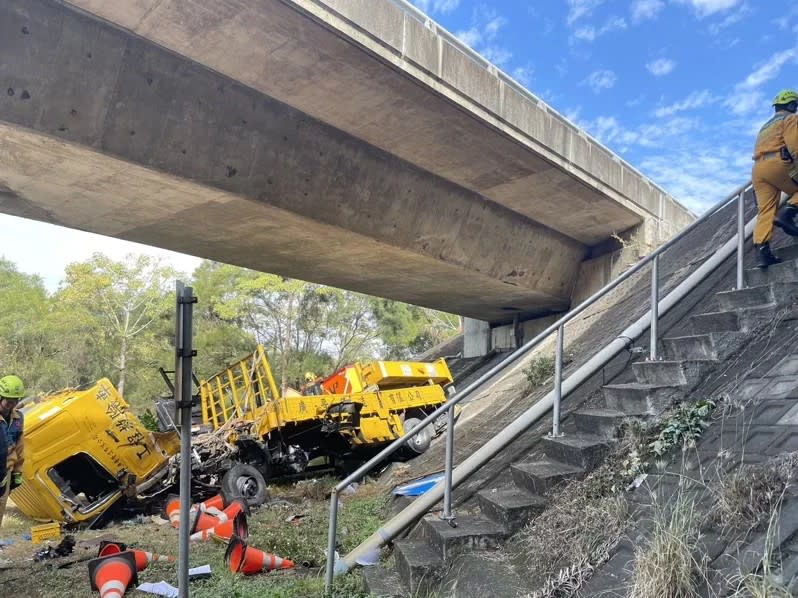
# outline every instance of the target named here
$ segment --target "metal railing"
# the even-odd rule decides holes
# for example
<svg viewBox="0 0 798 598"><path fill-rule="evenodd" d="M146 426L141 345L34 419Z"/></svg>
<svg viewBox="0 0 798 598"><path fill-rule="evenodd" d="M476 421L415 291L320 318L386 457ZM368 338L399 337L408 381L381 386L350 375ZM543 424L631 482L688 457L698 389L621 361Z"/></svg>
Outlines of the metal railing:
<svg viewBox="0 0 798 598"><path fill-rule="evenodd" d="M456 519L452 511L452 481L454 442L454 407L472 394L483 385L534 350L553 333L557 334L556 340L554 386L555 394L552 410L552 437L560 436L560 406L562 395L564 337L565 325L614 289L651 263L651 312L649 360L657 360L659 284L659 257L711 217L734 202L737 201L736 289L742 289L744 285L743 257L744 253L744 195L751 187L750 182L738 189L657 249L606 285L484 374L431 413L409 432L386 447L375 456L336 485L331 494L325 586L325 593L329 593L335 572L335 556L337 517L340 492L350 484L361 479L374 468L403 446L413 437L446 411L448 416L444 470L444 493L442 518L454 526Z"/></svg>

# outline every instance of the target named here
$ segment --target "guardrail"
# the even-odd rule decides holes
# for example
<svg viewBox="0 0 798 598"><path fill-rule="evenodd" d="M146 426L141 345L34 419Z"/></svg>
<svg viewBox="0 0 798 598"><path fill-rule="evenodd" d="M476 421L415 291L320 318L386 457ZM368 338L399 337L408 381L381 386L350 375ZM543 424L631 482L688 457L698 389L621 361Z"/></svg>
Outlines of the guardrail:
<svg viewBox="0 0 798 598"><path fill-rule="evenodd" d="M338 494L351 483L359 480L405 444L413 437L443 413L447 411L446 449L444 467L444 491L442 519L453 525L456 518L452 510L452 481L454 442L454 407L472 394L484 384L503 372L537 347L553 333L557 334L556 341L554 387L555 394L552 409L552 436L560 436L560 406L562 395L563 354L565 325L625 281L645 267L651 264L651 312L649 360L657 360L659 284L659 258L665 252L719 211L737 201L736 289L744 288L743 262L745 237L744 206L744 195L751 187L750 182L738 189L653 252L606 285L465 388L451 397L447 402L436 409L409 432L386 447L375 456L339 483L331 492L327 558L325 581L325 593L330 591L335 571L335 554L338 502Z"/></svg>

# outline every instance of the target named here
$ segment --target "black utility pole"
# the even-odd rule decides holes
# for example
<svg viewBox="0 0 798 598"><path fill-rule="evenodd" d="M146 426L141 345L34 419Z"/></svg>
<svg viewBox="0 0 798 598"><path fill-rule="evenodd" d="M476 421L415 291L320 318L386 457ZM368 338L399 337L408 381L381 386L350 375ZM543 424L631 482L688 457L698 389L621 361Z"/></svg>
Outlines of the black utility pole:
<svg viewBox="0 0 798 598"><path fill-rule="evenodd" d="M176 281L175 392L174 391L176 417L175 421L179 429L181 444L179 492L180 498L179 551L179 563L178 578L179 598L189 598L189 551L191 488L191 435L193 396L192 389L192 360L196 353L193 347L193 304L197 302L192 287L185 287L181 281Z"/></svg>

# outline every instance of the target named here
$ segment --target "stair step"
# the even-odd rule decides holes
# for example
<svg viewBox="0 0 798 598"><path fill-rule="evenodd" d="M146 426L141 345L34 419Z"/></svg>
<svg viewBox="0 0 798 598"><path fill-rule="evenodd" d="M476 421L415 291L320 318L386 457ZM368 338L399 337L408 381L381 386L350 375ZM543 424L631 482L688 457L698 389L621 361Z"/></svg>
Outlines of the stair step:
<svg viewBox="0 0 798 598"><path fill-rule="evenodd" d="M380 565L363 567L363 577L364 587L369 596L375 598L404 598L403 585L402 580L395 569Z"/></svg>
<svg viewBox="0 0 798 598"><path fill-rule="evenodd" d="M682 386L687 389L691 388L702 379L706 372L718 364L716 360L683 360L679 361L643 361L632 363L632 369L635 377L640 384L647 384L660 386L669 385Z"/></svg>
<svg viewBox="0 0 798 598"><path fill-rule="evenodd" d="M483 513L488 517L501 525L511 534L519 530L538 514L545 509L547 502L545 498L536 494L532 494L517 486L485 490L477 494L478 501Z"/></svg>
<svg viewBox="0 0 798 598"><path fill-rule="evenodd" d="M756 286L773 282L798 282L798 263L793 259L788 259L782 263L771 266L766 269L755 268L745 271L745 281L748 286ZM777 255L781 252L776 251Z"/></svg>
<svg viewBox="0 0 798 598"><path fill-rule="evenodd" d="M641 419L645 417L644 415L633 416L618 410L612 409L583 409L572 413L578 431L608 439L614 439L618 437L618 432L624 421L634 417Z"/></svg>
<svg viewBox="0 0 798 598"><path fill-rule="evenodd" d="M798 295L798 283L784 282L771 282L763 285L751 286L738 290L723 291L716 294L717 300L722 309L732 310L771 305L784 305L794 302Z"/></svg>
<svg viewBox="0 0 798 598"><path fill-rule="evenodd" d="M705 359L716 360L722 360L737 348L747 336L744 332L714 332L710 333L687 336L668 338L662 340L665 351L665 356L670 360L701 360Z"/></svg>
<svg viewBox="0 0 798 598"><path fill-rule="evenodd" d="M565 480L581 477L585 473L585 469L560 462L549 460L541 460L532 462L514 464L510 467L514 483L521 488L525 489L534 494L542 495L548 490Z"/></svg>
<svg viewBox="0 0 798 598"><path fill-rule="evenodd" d="M444 561L448 561L454 556L472 551L496 549L508 535L508 531L500 524L484 517L469 515L457 516L456 522L457 526L453 527L447 522L442 520L437 516L429 516L423 519L422 523L423 535L433 548Z"/></svg>
<svg viewBox="0 0 798 598"><path fill-rule="evenodd" d="M416 540L398 540L394 542L394 554L396 570L404 585L408 589L411 596L425 596L437 591L443 575L443 560L439 552L423 539Z"/></svg>
<svg viewBox="0 0 798 598"><path fill-rule="evenodd" d="M555 437L546 436L542 440L542 447L545 454L553 460L560 461L589 471L599 464L610 450L610 443L606 438L580 433Z"/></svg>
<svg viewBox="0 0 798 598"><path fill-rule="evenodd" d="M729 310L712 312L690 316L691 329L697 334L716 332L747 332L758 325L771 319L776 308L775 304L740 310Z"/></svg>
<svg viewBox="0 0 798 598"><path fill-rule="evenodd" d="M629 384L607 385L602 388L607 406L611 409L623 412L631 416L642 415L658 415L671 407L675 402L683 397L685 391L681 386L671 385L653 385L633 383Z"/></svg>

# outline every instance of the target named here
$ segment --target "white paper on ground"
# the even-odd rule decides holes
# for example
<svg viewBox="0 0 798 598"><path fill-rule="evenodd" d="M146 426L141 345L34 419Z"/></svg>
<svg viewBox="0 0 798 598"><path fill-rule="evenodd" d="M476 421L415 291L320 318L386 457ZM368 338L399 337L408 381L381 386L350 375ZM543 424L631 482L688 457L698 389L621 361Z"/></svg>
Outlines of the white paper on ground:
<svg viewBox="0 0 798 598"><path fill-rule="evenodd" d="M209 564L201 566L192 568L189 569L189 577L210 577L211 573L211 568Z"/></svg>
<svg viewBox="0 0 798 598"><path fill-rule="evenodd" d="M179 590L165 581L161 581L156 583L151 583L147 582L141 584L136 588L140 591L170 598L177 598Z"/></svg>

